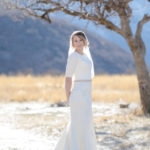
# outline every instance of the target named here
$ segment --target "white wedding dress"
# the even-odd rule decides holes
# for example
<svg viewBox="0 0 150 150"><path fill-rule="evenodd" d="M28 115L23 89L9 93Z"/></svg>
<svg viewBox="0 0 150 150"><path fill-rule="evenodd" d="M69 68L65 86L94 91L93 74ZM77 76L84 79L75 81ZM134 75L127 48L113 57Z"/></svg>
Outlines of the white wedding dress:
<svg viewBox="0 0 150 150"><path fill-rule="evenodd" d="M94 124L92 110L92 100L91 91L92 85L91 81L74 81L77 80L91 80L91 67L92 65L90 60L85 54L83 55L79 54L78 52L74 51L69 57L67 61L66 72L65 76L68 77L72 77L74 82L72 87L71 92L69 99L70 111L70 120L67 126L63 132L62 135L56 145L54 150L96 150L96 144L97 144L96 140L96 136L94 128Z"/></svg>

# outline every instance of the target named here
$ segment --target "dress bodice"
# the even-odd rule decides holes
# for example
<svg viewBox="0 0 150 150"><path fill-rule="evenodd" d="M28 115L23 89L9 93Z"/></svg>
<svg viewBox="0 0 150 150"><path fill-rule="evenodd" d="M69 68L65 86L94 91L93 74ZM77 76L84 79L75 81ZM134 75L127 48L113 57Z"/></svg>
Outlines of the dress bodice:
<svg viewBox="0 0 150 150"><path fill-rule="evenodd" d="M68 77L73 77L73 80L90 80L92 77L91 68L92 70L92 63L91 61L86 54L82 54L84 55L77 53L79 52L74 51L68 58L67 60L66 71L65 76Z"/></svg>

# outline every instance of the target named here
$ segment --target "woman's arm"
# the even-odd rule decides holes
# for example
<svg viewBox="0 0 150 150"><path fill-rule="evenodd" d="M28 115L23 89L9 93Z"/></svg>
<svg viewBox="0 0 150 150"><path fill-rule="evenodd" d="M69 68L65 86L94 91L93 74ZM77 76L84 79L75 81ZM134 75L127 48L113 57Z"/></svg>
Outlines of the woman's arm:
<svg viewBox="0 0 150 150"><path fill-rule="evenodd" d="M66 77L65 80L65 89L67 100L67 102L69 102L69 98L71 90L72 84L72 77Z"/></svg>

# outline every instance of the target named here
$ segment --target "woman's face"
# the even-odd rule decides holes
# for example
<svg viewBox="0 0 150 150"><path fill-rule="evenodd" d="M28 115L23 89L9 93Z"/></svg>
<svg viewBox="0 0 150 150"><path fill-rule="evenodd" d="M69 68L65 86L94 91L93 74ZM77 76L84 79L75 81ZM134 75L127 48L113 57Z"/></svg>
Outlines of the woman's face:
<svg viewBox="0 0 150 150"><path fill-rule="evenodd" d="M74 46L76 50L83 50L84 45L85 45L83 40L81 39L76 35L73 36L73 42L72 40L73 48Z"/></svg>

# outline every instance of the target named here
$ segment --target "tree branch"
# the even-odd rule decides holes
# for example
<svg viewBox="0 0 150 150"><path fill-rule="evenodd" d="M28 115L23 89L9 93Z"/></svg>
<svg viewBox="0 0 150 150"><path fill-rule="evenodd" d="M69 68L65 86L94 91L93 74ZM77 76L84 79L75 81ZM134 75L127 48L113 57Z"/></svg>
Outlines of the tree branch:
<svg viewBox="0 0 150 150"><path fill-rule="evenodd" d="M139 22L137 26L136 35L135 33L135 38L136 38L140 37L142 32L143 26L143 25L149 21L150 21L150 15L149 17L146 13L141 20Z"/></svg>
<svg viewBox="0 0 150 150"><path fill-rule="evenodd" d="M111 30L115 31L120 34L122 35L122 33L120 29L110 21L105 19L106 18L101 18L96 15L92 15L87 12L83 14L82 12L73 11L73 12L67 9L63 8L62 7L62 11L66 13L67 14L74 16L79 16L80 18L89 20L97 22L102 25L103 25L107 28Z"/></svg>
<svg viewBox="0 0 150 150"><path fill-rule="evenodd" d="M122 33L120 29L114 24L110 21L105 18L103 13L103 17L102 15L99 10L99 12L98 13L98 8L100 11L100 6L96 8L97 10L97 14L93 14L89 12L84 10L84 11L83 13L80 9L80 11L70 10L69 7L65 8L65 6L61 5L61 3L50 0L46 1L47 0L41 0L37 1L38 4L42 3L47 4L47 3L52 5L53 6L57 7L55 8L51 8L47 9L46 7L46 9L42 8L35 8L33 7L32 9L32 5L28 6L29 9L34 10L33 14L35 17L39 17L46 20L47 21L51 23L51 21L48 15L49 14L57 11L61 11L65 13L66 14L73 16L76 16L80 18L80 19L84 19L93 21L94 23L98 25L98 24L102 24L103 25L107 28L112 30L122 35ZM39 13L34 11L40 11L44 12L43 14L39 16ZM32 12L30 11L28 11L28 13L30 16ZM104 13L104 12L105 11L101 12Z"/></svg>

